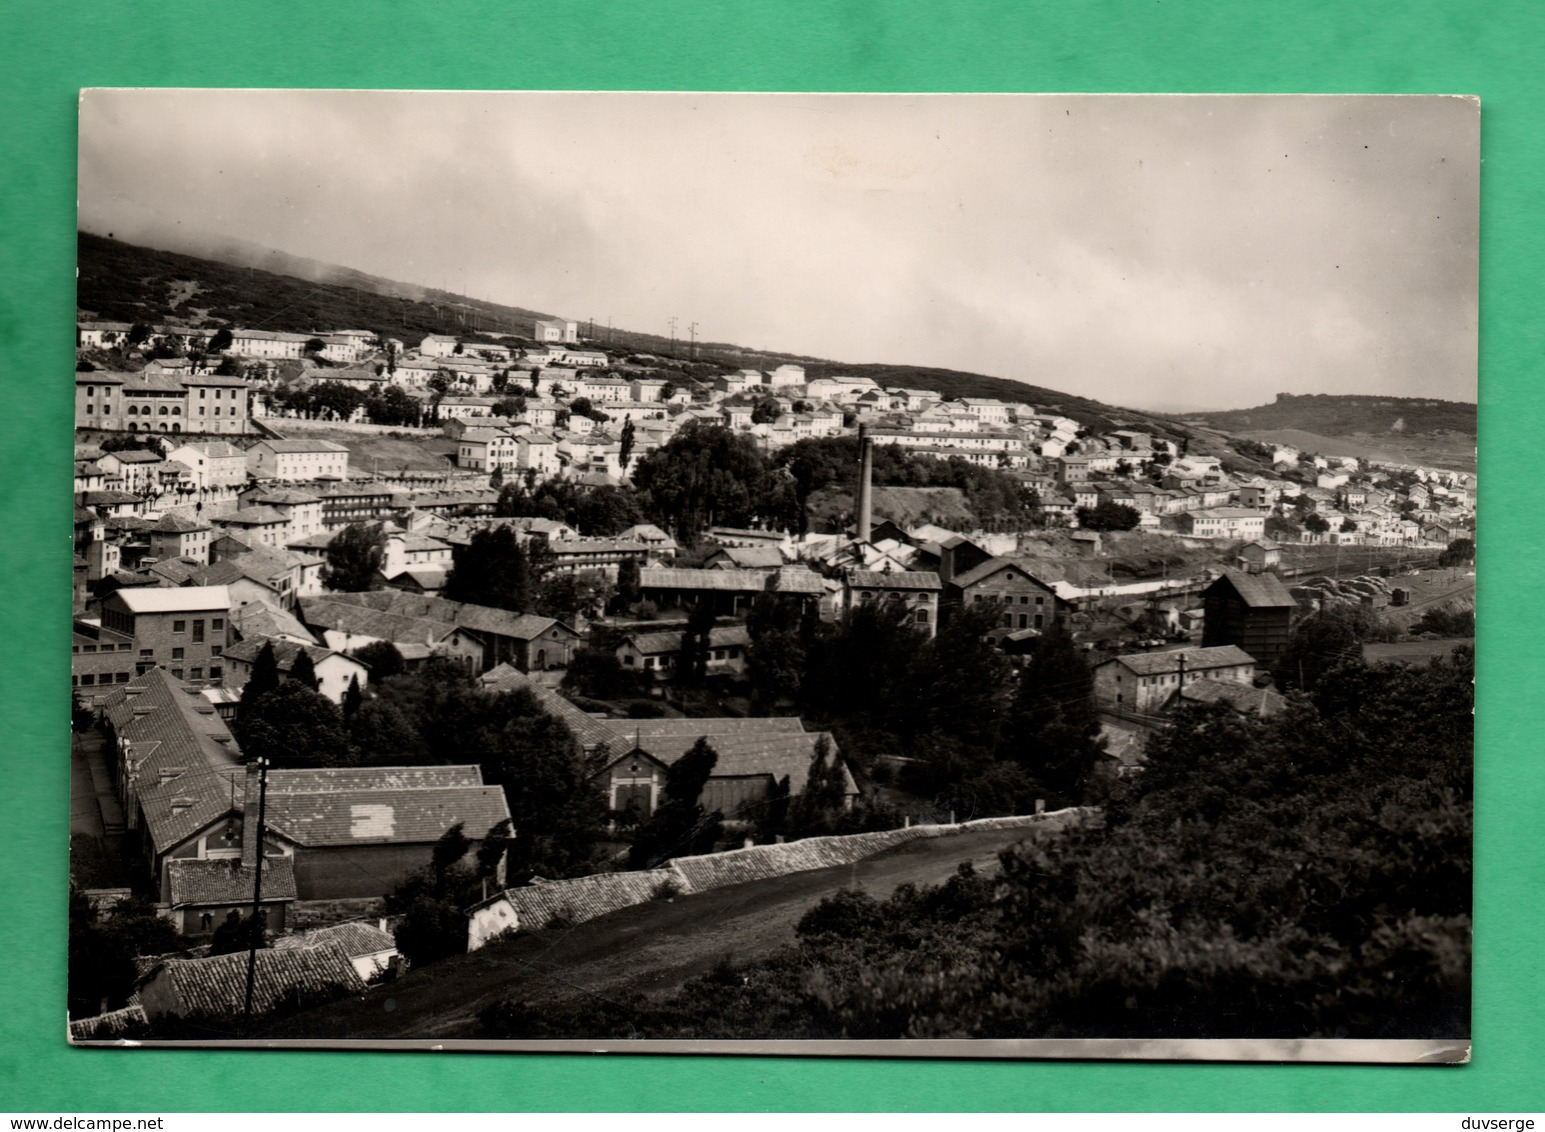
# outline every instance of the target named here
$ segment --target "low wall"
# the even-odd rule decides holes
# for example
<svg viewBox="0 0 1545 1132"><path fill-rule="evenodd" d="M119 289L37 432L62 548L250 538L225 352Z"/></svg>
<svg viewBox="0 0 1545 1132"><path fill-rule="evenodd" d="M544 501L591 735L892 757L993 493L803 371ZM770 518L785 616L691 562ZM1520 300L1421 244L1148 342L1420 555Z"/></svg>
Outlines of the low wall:
<svg viewBox="0 0 1545 1132"><path fill-rule="evenodd" d="M909 842L981 830L1024 828L1059 830L1083 823L1093 811L1071 808L1044 814L990 818L949 825L922 825L869 833L809 838L789 843L757 846L674 860L662 868L647 871L607 873L510 889L470 910L468 950L477 950L505 932L541 929L555 919L573 925L657 898L664 892L687 895L727 886L857 862Z"/></svg>

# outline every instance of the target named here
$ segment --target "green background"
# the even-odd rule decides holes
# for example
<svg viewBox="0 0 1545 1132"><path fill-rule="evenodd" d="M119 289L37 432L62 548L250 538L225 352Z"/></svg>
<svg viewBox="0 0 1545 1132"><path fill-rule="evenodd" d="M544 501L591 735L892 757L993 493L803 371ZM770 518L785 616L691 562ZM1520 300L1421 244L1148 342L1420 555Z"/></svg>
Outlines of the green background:
<svg viewBox="0 0 1545 1132"><path fill-rule="evenodd" d="M1541 680L1539 425L1545 228L1538 213L1545 168L1545 4L1422 0L1271 4L1231 2L884 3L860 1L606 4L315 0L223 3L14 4L0 23L0 377L7 395L0 413L0 641L0 837L0 1110L650 1109L1449 1110L1545 1109L1541 802L1545 776L1537 733ZM73 287L76 90L91 85L867 91L1441 92L1483 96L1481 392L1484 575L1478 709L1477 959L1473 1063L1460 1068L860 1061L396 1054L69 1050L64 1040L70 478Z"/></svg>

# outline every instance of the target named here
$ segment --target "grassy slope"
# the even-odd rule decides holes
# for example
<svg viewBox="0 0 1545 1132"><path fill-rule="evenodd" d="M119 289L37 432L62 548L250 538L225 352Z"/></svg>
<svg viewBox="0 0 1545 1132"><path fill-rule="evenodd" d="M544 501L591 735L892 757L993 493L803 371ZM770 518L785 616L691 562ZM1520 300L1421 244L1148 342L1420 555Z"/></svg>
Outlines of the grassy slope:
<svg viewBox="0 0 1545 1132"><path fill-rule="evenodd" d="M1229 432L1254 432L1283 429L1296 429L1325 436L1340 437L1360 435L1375 437L1456 432L1473 437L1476 433L1477 408L1476 404L1429 399L1355 395L1280 395L1274 403L1250 409L1188 415L1185 419L1199 421Z"/></svg>

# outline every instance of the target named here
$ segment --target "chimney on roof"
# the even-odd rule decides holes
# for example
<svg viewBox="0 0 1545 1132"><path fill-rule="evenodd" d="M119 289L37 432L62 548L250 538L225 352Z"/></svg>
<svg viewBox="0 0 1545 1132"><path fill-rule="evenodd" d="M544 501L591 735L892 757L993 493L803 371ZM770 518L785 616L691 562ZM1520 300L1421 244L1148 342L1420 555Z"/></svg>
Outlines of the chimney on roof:
<svg viewBox="0 0 1545 1132"><path fill-rule="evenodd" d="M872 520L872 454L873 440L868 434L867 424L859 424L860 461L860 477L858 493L858 506L856 540L866 545L871 541Z"/></svg>
<svg viewBox="0 0 1545 1132"><path fill-rule="evenodd" d="M257 759L245 766L245 790L243 802L243 822L241 864L244 870L256 867L259 844L258 831L258 812L262 765Z"/></svg>

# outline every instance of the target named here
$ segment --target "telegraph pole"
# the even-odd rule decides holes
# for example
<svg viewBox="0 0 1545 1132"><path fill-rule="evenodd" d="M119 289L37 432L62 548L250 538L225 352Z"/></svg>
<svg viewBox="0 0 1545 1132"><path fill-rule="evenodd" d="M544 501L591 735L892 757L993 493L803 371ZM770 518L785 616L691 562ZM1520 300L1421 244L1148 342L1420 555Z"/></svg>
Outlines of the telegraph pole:
<svg viewBox="0 0 1545 1132"><path fill-rule="evenodd" d="M690 324L689 329L691 336L691 355L692 361L696 359L695 345L696 333L698 325L695 321Z"/></svg>
<svg viewBox="0 0 1545 1132"><path fill-rule="evenodd" d="M261 911L261 886L264 855L263 846L266 806L267 773L269 764L267 758L259 758L259 802L255 835L256 841L256 855L254 875L254 894L250 925L249 950L243 1016L243 1035L250 1033L255 981L256 954L262 938Z"/></svg>
<svg viewBox="0 0 1545 1132"><path fill-rule="evenodd" d="M671 353L674 355L675 344L676 340L676 326L678 320L676 316L671 316L668 320L670 335Z"/></svg>

